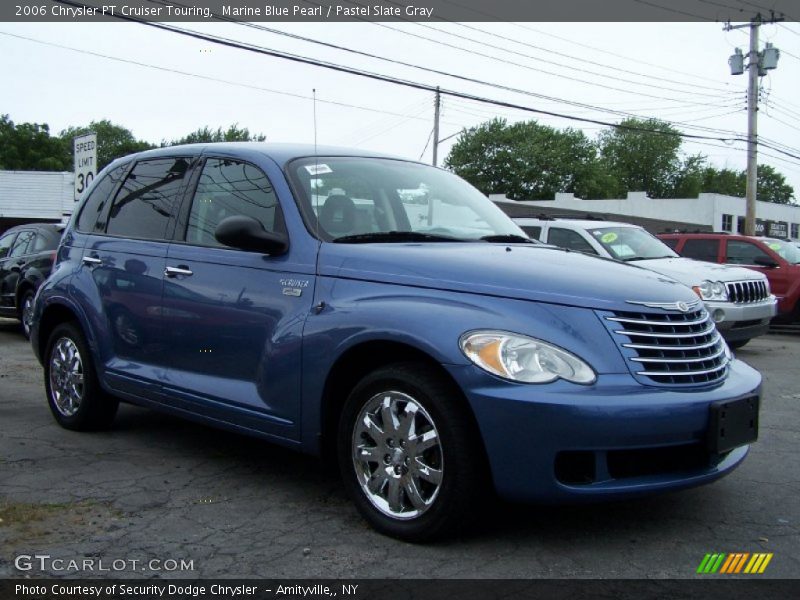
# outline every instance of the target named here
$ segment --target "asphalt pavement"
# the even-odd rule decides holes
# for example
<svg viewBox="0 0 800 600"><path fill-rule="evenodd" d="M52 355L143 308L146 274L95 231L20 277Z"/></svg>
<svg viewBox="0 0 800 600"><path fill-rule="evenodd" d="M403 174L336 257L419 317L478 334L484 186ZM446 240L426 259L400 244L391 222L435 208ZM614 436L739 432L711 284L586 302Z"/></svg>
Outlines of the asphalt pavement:
<svg viewBox="0 0 800 600"><path fill-rule="evenodd" d="M692 578L705 553L774 553L763 577L797 577L800 572L800 380L800 336L768 335L753 341L736 355L761 371L765 381L759 440L742 466L727 477L706 487L638 500L586 506L547 507L498 503L459 538L431 545L411 545L376 534L361 519L345 495L336 475L319 461L272 445L123 404L113 430L97 433L74 433L57 427L46 405L40 367L14 321L0 319L0 577L52 576L77 577L408 578Z"/></svg>

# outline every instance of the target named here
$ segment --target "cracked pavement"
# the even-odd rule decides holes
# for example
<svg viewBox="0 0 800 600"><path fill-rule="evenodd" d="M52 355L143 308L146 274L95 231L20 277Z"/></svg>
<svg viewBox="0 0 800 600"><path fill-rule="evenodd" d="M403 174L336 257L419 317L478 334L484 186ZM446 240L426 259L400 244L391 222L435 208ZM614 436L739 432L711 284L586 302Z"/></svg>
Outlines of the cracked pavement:
<svg viewBox="0 0 800 600"><path fill-rule="evenodd" d="M345 495L335 472L329 472L317 459L254 440L123 404L112 431L81 434L60 429L52 418L45 402L41 368L14 321L0 321L0 577L53 576L83 577L402 578L677 578L696 577L695 570L706 552L774 552L764 577L793 578L800 572L800 463L797 459L800 436L800 388L797 377L800 337L770 335L754 340L736 354L764 374L760 437L744 464L731 475L709 486L640 500L585 506L547 507L498 503L461 537L433 545L415 546L375 534L361 519ZM49 554L52 558L119 560L192 560L193 571L125 570L115 572L18 571L13 558L21 554Z"/></svg>

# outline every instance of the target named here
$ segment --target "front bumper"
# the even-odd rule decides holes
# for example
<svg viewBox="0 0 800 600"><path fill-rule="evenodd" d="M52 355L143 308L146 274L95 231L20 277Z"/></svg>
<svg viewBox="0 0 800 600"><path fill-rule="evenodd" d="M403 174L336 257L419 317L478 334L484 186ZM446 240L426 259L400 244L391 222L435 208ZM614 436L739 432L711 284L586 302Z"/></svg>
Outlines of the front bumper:
<svg viewBox="0 0 800 600"><path fill-rule="evenodd" d="M710 418L710 403L760 394L761 375L741 361L732 361L728 378L718 386L690 391L642 386L628 374L601 375L593 386L582 386L560 381L543 386L507 383L493 377L473 366L450 366L449 371L464 391L477 419L487 453L496 490L504 498L526 501L553 502L615 499L695 486L712 481L732 471L746 456L749 446L742 446L722 455L709 455L705 444Z"/></svg>
<svg viewBox="0 0 800 600"><path fill-rule="evenodd" d="M718 330L728 342L747 340L765 334L768 330L770 321L777 313L777 300L774 296L770 297L760 302L745 304L738 304L730 302L722 302L706 301L705 305L708 312L716 324Z"/></svg>

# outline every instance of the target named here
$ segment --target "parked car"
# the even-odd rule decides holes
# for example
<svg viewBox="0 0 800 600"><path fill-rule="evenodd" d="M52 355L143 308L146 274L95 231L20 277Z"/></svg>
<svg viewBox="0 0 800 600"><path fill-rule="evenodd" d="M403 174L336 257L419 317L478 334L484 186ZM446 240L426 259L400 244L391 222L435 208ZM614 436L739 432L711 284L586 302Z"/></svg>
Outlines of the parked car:
<svg viewBox="0 0 800 600"><path fill-rule="evenodd" d="M0 316L20 319L26 337L30 335L30 318L32 313L33 299L37 289L45 279L49 276L63 229L62 225L47 223L32 223L11 228L0 236Z"/></svg>
<svg viewBox="0 0 800 600"><path fill-rule="evenodd" d="M772 291L778 299L778 315L780 319L797 321L800 317L800 250L791 243L777 238L755 237L722 233L706 233L698 234L672 233L657 236L683 256L724 264L741 266L764 274L768 279Z"/></svg>
<svg viewBox="0 0 800 600"><path fill-rule="evenodd" d="M776 314L776 298L771 294L769 283L764 275L742 268L725 266L681 257L658 239L640 227L626 223L597 220L584 220L541 218L518 218L514 221L530 236L551 244L577 251L631 263L673 278L691 288L704 302L718 329L732 348L741 348L751 339L767 332L771 320Z"/></svg>
<svg viewBox="0 0 800 600"><path fill-rule="evenodd" d="M64 234L54 271L36 297L31 342L43 367L47 402L58 424L77 431L111 425L119 399L261 438L337 461L347 490L365 519L381 532L414 542L435 538L465 525L491 491L516 500L557 502L623 498L705 484L733 471L756 438L761 376L732 356L696 295L682 284L643 269L531 242L504 213L474 188L451 173L414 162L357 151L306 146L246 143L189 145L153 150L116 160L98 175Z"/></svg>

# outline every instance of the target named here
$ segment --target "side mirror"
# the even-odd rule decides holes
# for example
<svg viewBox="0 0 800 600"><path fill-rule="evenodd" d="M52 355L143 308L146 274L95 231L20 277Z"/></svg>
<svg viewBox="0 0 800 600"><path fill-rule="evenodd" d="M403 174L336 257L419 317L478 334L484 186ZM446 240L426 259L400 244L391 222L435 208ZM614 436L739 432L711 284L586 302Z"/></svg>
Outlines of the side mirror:
<svg viewBox="0 0 800 600"><path fill-rule="evenodd" d="M775 268L779 266L779 263L767 256L756 256L754 259L754 263L759 266L762 266L768 268Z"/></svg>
<svg viewBox="0 0 800 600"><path fill-rule="evenodd" d="M224 219L220 222L215 231L215 238L224 245L248 251L262 252L271 255L283 254L288 248L288 238L283 234L266 231L260 222L250 216L236 215Z"/></svg>

